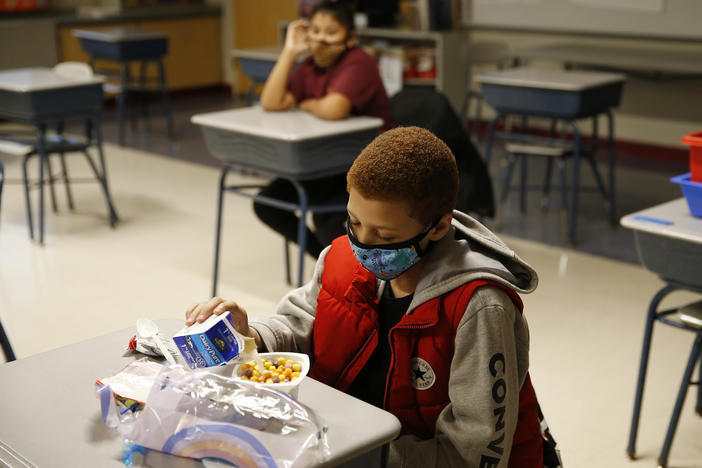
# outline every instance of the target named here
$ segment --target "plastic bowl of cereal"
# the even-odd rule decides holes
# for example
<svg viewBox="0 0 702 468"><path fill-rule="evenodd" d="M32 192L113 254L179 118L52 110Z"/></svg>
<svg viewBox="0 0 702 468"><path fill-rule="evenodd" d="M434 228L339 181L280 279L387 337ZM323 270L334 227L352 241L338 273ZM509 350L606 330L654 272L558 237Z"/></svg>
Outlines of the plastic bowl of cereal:
<svg viewBox="0 0 702 468"><path fill-rule="evenodd" d="M243 362L237 365L234 370L233 375L235 379L261 384L273 389L281 391L297 397L299 384L306 376L310 368L309 358L306 354L286 352L273 352L271 353L259 353L258 355L264 367L262 372L255 360Z"/></svg>

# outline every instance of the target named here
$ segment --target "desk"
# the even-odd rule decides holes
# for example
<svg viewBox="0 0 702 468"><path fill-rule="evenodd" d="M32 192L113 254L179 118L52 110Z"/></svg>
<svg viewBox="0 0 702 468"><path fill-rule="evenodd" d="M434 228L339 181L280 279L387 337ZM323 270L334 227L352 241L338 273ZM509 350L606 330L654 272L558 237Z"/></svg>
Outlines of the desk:
<svg viewBox="0 0 702 468"><path fill-rule="evenodd" d="M72 32L80 41L83 48L91 57L90 63L93 69L96 59L104 59L118 62L120 70L120 80L119 93L117 101L117 115L119 126L119 138L120 144L124 144L124 125L126 101L130 93L159 93L167 124L169 138L173 138L173 125L171 111L166 87L163 57L168 53L168 38L167 34L126 28L111 28L98 31L76 29ZM147 87L146 66L147 62L155 62L158 68L157 89L153 90ZM132 83L132 79L129 64L134 61L140 62L140 71L138 83Z"/></svg>
<svg viewBox="0 0 702 468"><path fill-rule="evenodd" d="M695 53L675 51L659 51L649 49L591 45L568 43L559 43L549 45L512 51L510 55L518 63L534 59L543 59L563 62L567 68L574 66L581 66L594 67L623 72L633 76L641 76L658 78L667 77L695 78L702 77L702 62L699 54Z"/></svg>
<svg viewBox="0 0 702 468"><path fill-rule="evenodd" d="M100 170L95 169L92 159L88 158L102 187L109 210L110 223L113 227L118 218L112 203L108 188L99 117L103 102L102 79L98 78L81 79L67 78L58 75L50 68L26 68L12 70L0 71L0 118L32 124L36 127L38 132L36 150L39 157L39 243L43 245L44 231L44 167L50 149L47 145L46 133L48 125L72 118L80 118L86 121L86 136L91 142L92 132L95 131L95 143L99 156ZM34 239L30 198L27 188L26 199L30 232L30 237Z"/></svg>
<svg viewBox="0 0 702 468"><path fill-rule="evenodd" d="M614 161L614 127L611 109L619 104L624 78L622 74L547 70L524 67L479 74L477 79L481 84L485 101L497 110L497 115L490 123L486 140L485 159L489 167L496 123L510 115L520 115L525 124L528 116L543 117L565 121L571 127L573 140L567 143L573 149L573 172L569 211L568 238L571 243L575 243L576 233L580 161L583 151L582 138L576 120L584 118L593 118L594 135L592 140L597 143L597 116L603 114L607 116L608 122L609 172L608 197L591 154L590 161L601 191L608 199L610 224L616 224ZM497 135L509 140L550 144L563 144L563 140L551 138L536 138L528 135L504 132Z"/></svg>
<svg viewBox="0 0 702 468"><path fill-rule="evenodd" d="M4 462L10 466L59 468L68 467L124 467L120 460L121 436L107 428L102 421L99 403L94 393L93 386L95 380L118 371L135 358L121 355L135 329L131 327L123 330L6 364L0 366L0 435L0 465ZM333 466L379 447L395 438L400 430L400 424L395 416L307 377L300 385L300 400L325 418L329 428L328 439L331 456L326 466ZM148 467L184 467L225 466L218 463L194 461L154 452L147 457ZM171 334L183 326L182 320L168 319L156 321L162 331Z"/></svg>
<svg viewBox="0 0 702 468"><path fill-rule="evenodd" d="M383 119L372 117L351 117L336 121L323 120L303 111L266 112L259 106L250 107L196 115L191 118L192 122L200 126L208 149L213 155L228 164L222 169L219 186L213 281L213 297L217 288L223 193L227 191L251 198L260 203L291 211L299 211L298 242L300 252L298 286L302 286L306 238L306 228L305 221L307 213L323 213L345 211L345 205L309 205L304 187L299 182L305 180L345 173L361 150L377 135ZM226 186L226 178L233 165L290 180L297 190L299 203L292 203L248 193L244 190L260 188L260 186Z"/></svg>
<svg viewBox="0 0 702 468"><path fill-rule="evenodd" d="M702 294L702 219L691 215L685 199L681 198L628 215L621 219L621 225L634 231L637 248L642 264L665 281L666 285L653 296L647 315L632 420L627 449L629 456L633 458L635 454L635 447L653 327L656 321L695 333L697 337L693 346L658 462L660 466L666 466L673 438L693 369L700 356L702 345L702 330L683 323L673 317L681 308L659 311L658 307L663 299L672 292L679 290L688 290ZM698 387L696 410L702 416L702 390Z"/></svg>

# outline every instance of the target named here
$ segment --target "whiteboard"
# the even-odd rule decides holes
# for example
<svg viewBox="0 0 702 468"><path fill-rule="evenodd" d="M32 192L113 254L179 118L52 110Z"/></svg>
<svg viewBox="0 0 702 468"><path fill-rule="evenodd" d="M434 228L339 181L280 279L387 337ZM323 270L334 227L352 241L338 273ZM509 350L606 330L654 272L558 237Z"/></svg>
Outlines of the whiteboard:
<svg viewBox="0 0 702 468"><path fill-rule="evenodd" d="M702 39L702 0L473 0L464 1L464 25L471 26L505 27L519 29L553 31L568 31L586 33L624 35L689 39Z"/></svg>

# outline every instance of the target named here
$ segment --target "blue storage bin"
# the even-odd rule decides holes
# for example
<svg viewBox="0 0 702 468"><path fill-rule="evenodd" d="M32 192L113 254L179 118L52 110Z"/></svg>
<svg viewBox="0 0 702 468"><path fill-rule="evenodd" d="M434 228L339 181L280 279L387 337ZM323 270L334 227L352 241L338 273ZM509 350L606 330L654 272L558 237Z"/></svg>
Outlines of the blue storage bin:
<svg viewBox="0 0 702 468"><path fill-rule="evenodd" d="M697 217L702 217L702 183L691 181L691 173L687 173L671 178L670 181L679 184L686 199L691 213Z"/></svg>

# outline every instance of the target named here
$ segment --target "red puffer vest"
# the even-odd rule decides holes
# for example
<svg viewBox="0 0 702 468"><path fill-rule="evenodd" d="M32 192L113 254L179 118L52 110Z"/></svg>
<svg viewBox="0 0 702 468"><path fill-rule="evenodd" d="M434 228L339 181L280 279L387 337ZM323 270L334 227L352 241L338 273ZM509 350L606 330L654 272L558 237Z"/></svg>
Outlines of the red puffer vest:
<svg viewBox="0 0 702 468"><path fill-rule="evenodd" d="M486 281L473 281L423 304L407 315L390 331L392 358L385 391L384 408L395 415L402 422L402 434L413 434L424 440L434 437L436 421L441 410L449 403L448 386L455 334L472 294L478 287L490 285L499 287L507 292L521 311L523 306L521 300L514 291L499 284ZM335 240L326 256L313 331L314 362L309 376L343 391L349 387L372 354L378 343L378 330L376 286L375 276L363 268L353 255L348 239L344 236ZM519 415L508 467L531 468L542 468L542 441L536 406L535 395L528 373L519 395ZM430 363L434 380L428 389L418 390L422 385L426 363ZM481 466L496 466L500 458L491 458L488 453L481 461ZM500 379L499 364L495 364L494 371L497 386ZM496 418L496 434L499 438L500 418Z"/></svg>

